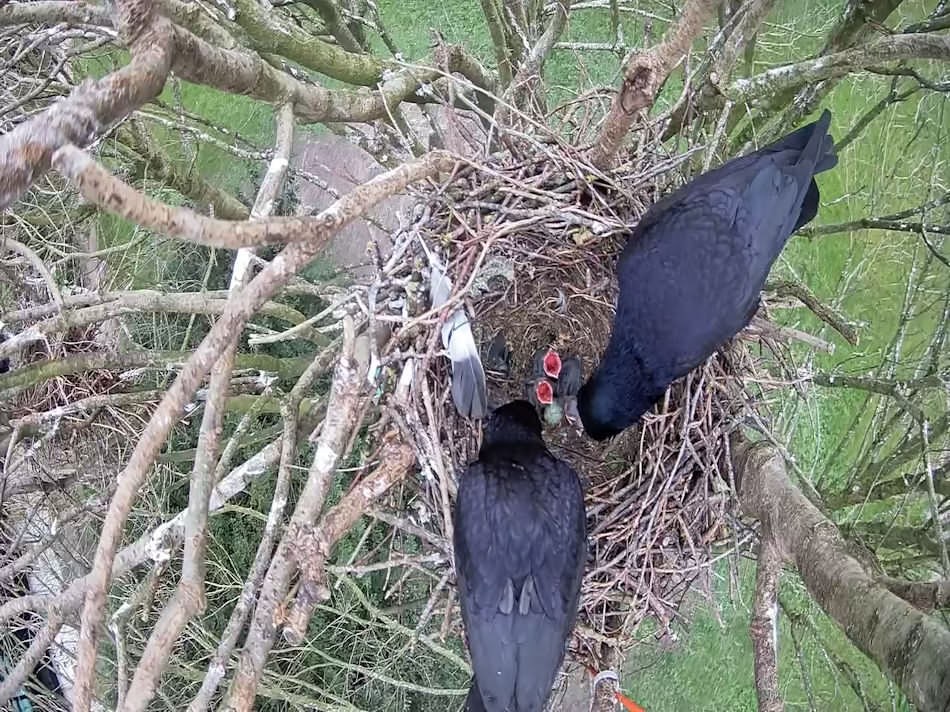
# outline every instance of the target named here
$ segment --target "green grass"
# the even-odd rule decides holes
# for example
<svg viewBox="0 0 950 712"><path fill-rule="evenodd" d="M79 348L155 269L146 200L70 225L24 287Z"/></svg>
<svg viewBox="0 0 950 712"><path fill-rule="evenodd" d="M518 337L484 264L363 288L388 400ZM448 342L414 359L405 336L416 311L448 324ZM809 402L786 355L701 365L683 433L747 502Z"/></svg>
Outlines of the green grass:
<svg viewBox="0 0 950 712"><path fill-rule="evenodd" d="M717 567L716 574L720 581L715 604L718 616L709 602L694 595L688 625L673 624L678 641L672 644L658 645L652 631L641 627L641 642L628 654L624 692L648 712L678 712L683 709L698 712L755 712L757 705L754 683L753 655L749 627L755 573L753 561L740 560L738 572L739 585L734 601L726 592L726 565ZM808 629L800 630L801 659L793 642L790 622L783 610L779 615L779 688L788 710L808 710L809 695L800 672L804 664L816 709L846 712L863 712L863 707L851 688L833 672L832 656L846 661L855 671L869 699L885 700L888 694L886 683L872 662L856 653L845 635L819 612L797 582L787 576L782 585L781 595L791 608L792 614L810 616L821 637L820 644Z"/></svg>

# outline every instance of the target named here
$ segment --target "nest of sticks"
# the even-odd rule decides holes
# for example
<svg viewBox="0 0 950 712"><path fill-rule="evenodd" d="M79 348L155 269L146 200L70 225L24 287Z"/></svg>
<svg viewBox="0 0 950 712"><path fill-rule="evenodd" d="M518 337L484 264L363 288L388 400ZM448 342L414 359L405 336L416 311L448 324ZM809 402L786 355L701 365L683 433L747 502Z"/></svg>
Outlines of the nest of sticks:
<svg viewBox="0 0 950 712"><path fill-rule="evenodd" d="M448 263L448 274L464 299L484 359L489 342L502 333L512 354L508 373L486 370L491 405L522 397L535 349L549 345L583 360L585 379L598 362L610 335L617 289L614 266L631 228L658 196L680 182L689 154L667 157L637 149L609 173L594 172L575 148L554 142L527 159L509 154L467 164L436 190L420 195L411 225L403 231L423 240ZM730 539L733 502L727 438L744 410L742 376L756 369L750 350L726 345L702 367L673 386L655 410L607 446L579 436L567 422L545 428L544 439L555 454L573 465L585 484L590 552L582 593L581 611L571 648L575 660L599 669L604 646L621 651L633 643L639 622L652 615L667 632L692 582L709 567L713 545ZM429 344L416 411L409 414L424 475L413 505L425 514L425 528L450 551L450 503L458 476L477 454L481 429L458 415L451 397L451 370L448 360L438 356L440 319L428 321L418 343ZM425 264L425 250L417 249L415 265Z"/></svg>

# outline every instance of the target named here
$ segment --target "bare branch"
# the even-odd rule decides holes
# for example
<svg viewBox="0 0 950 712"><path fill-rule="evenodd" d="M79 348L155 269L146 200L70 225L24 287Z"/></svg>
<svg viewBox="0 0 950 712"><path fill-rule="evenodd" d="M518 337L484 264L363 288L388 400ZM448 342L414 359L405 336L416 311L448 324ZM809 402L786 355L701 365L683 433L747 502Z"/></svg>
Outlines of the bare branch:
<svg viewBox="0 0 950 712"><path fill-rule="evenodd" d="M227 663L237 644L268 568L274 543L281 528L283 513L286 507L297 449L297 414L303 394L310 388L316 377L324 372L330 366L330 358L335 355L335 350L327 349L316 357L311 365L298 381L282 406L281 411L284 423L280 454L280 462L271 505L263 534L245 584L217 648L198 693L189 705L187 712L205 712L224 677Z"/></svg>
<svg viewBox="0 0 950 712"><path fill-rule="evenodd" d="M134 174L138 179L153 175L161 178L165 184L196 203L200 206L205 203L212 206L217 217L230 220L246 220L250 212L243 203L203 178L198 171L197 167L193 162L186 170L176 164L141 123L132 121L116 133L116 139L138 153L141 159L131 161Z"/></svg>
<svg viewBox="0 0 950 712"><path fill-rule="evenodd" d="M310 69L350 84L368 86L373 86L379 81L384 70L393 66L378 60L370 54L357 54L321 40L292 23L282 20L269 3L265 5L254 0L235 0L234 4L237 11L236 21L247 33L257 51L277 54Z"/></svg>
<svg viewBox="0 0 950 712"><path fill-rule="evenodd" d="M950 580L945 579L933 581L911 581L884 576L876 579L890 591L921 611L929 614L936 610L950 608Z"/></svg>
<svg viewBox="0 0 950 712"><path fill-rule="evenodd" d="M645 53L632 56L627 64L620 90L613 100L611 108L589 157L594 166L603 168L611 161L640 111L651 105L673 68L683 59L695 38L702 30L704 24L714 11L718 3L714 0L688 0L680 16L668 30L661 42Z"/></svg>
<svg viewBox="0 0 950 712"><path fill-rule="evenodd" d="M945 662L950 654L950 632L940 623L922 613L875 581L853 556L836 526L824 517L790 481L780 454L766 442L752 445L738 435L733 439L732 452L737 474L740 502L745 513L760 520L764 530L772 533L781 559L795 566L808 590L819 604L842 628L853 642L899 684L912 703L922 710L943 710L950 704L950 686L946 685Z"/></svg>
<svg viewBox="0 0 950 712"><path fill-rule="evenodd" d="M63 22L78 25L112 26L112 23L106 8L83 1L40 0L31 2L16 2L0 7L0 26L6 26L24 24L45 24L55 22Z"/></svg>
<svg viewBox="0 0 950 712"><path fill-rule="evenodd" d="M64 311L56 316L35 324L0 343L0 357L14 353L31 343L44 340L48 335L101 322L119 316L150 311L154 312L213 315L223 313L228 300L209 298L204 292L165 294L148 290L140 290L135 292L113 293L113 298L105 300L105 304ZM273 302L269 302L260 309L262 314L287 321L298 326L305 320L304 315L292 308ZM301 333L305 338L310 332L304 328Z"/></svg>
<svg viewBox="0 0 950 712"><path fill-rule="evenodd" d="M128 65L100 80L87 80L47 112L22 123L0 137L0 209L8 207L48 170L54 151L68 144L85 146L114 122L159 94L170 69L173 49L168 21L157 17L149 31L136 34L136 42L129 46L133 57Z"/></svg>
<svg viewBox="0 0 950 712"><path fill-rule="evenodd" d="M884 62L913 58L950 60L950 37L936 34L909 34L888 36L855 48L816 58L771 69L746 79L737 79L722 91L731 101L748 103L754 106L764 104L777 95L788 90L824 79L839 77Z"/></svg>
<svg viewBox="0 0 950 712"><path fill-rule="evenodd" d="M255 693L268 655L275 641L280 620L278 608L286 594L296 563L295 549L299 531L309 526L322 509L340 458L352 432L358 426L360 392L363 379L357 368L353 354L355 341L354 326L350 317L345 317L343 350L335 370L326 416L307 479L292 516L288 530L272 560L258 597L257 607L249 628L237 673L228 692L225 704L229 708L244 712L253 708Z"/></svg>
<svg viewBox="0 0 950 712"><path fill-rule="evenodd" d="M271 296L282 287L319 252L333 233L355 219L367 209L415 180L432 175L450 162L445 153L434 153L380 175L338 200L314 219L326 227L311 240L290 245L279 254L231 301L221 317L195 351L159 405L145 429L118 481L118 486L103 524L83 609L77 672L77 692L87 689L78 699L86 702L80 712L86 712L102 619L106 606L106 596L116 551L132 504L170 430L181 414L191 395L235 333L239 333L250 316Z"/></svg>
<svg viewBox="0 0 950 712"><path fill-rule="evenodd" d="M771 538L767 533L762 537L757 567L755 601L750 626L750 635L752 639L754 656L754 670L759 712L783 712L784 706L779 690L778 681L778 602L777 598L779 577L781 572L781 559Z"/></svg>
<svg viewBox="0 0 950 712"><path fill-rule="evenodd" d="M302 578L295 603L290 612L283 636L297 645L302 641L309 621L318 602L329 597L329 590L326 585L325 565L334 545L345 535L375 501L405 476L414 460L412 448L402 440L397 431L393 430L383 436L384 445L380 457L381 465L346 494L343 500L327 512L316 527L304 529L299 532L296 553L297 562Z"/></svg>
<svg viewBox="0 0 950 712"><path fill-rule="evenodd" d="M147 642L138 664L122 710L129 712L142 712L154 695L156 686L166 666L169 654L185 625L205 609L206 542L209 501L214 483L215 466L219 452L227 394L240 334L236 330L212 369L209 391L197 445L197 454L190 479L188 503L185 519L185 534L182 576L170 600L166 605ZM270 215L282 189L287 173L293 136L293 108L287 103L279 112L275 156L259 190L252 213L252 220L266 220ZM249 283L248 259L241 260L240 252L234 264L230 288L234 295Z"/></svg>
<svg viewBox="0 0 950 712"><path fill-rule="evenodd" d="M57 308L62 309L63 305L63 299L55 280L43 261L34 250L14 239L6 236L0 244L0 253L5 248L17 253L24 257L30 263L43 279L49 292L50 296Z"/></svg>
<svg viewBox="0 0 950 712"><path fill-rule="evenodd" d="M814 293L804 284L787 280L779 280L766 283L766 290L780 297L794 297L811 310L816 316L835 330L851 345L858 345L858 335L854 327L845 316L832 307L822 303Z"/></svg>
<svg viewBox="0 0 950 712"><path fill-rule="evenodd" d="M282 218L245 222L220 220L203 216L189 209L174 207L147 197L111 175L87 154L72 146L67 146L57 152L55 159L56 168L72 181L84 196L104 209L156 231L199 244L234 249L301 241L306 242L322 240L328 231L337 229L337 214L328 210L316 217ZM425 175L435 164L448 165L449 153L435 152L426 156L427 166L419 175Z"/></svg>

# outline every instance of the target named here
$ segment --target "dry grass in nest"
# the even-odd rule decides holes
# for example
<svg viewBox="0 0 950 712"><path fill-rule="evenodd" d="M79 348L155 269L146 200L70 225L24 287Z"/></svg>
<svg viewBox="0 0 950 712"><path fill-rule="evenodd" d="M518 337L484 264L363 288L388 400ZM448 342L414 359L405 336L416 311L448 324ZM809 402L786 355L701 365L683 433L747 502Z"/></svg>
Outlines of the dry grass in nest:
<svg viewBox="0 0 950 712"><path fill-rule="evenodd" d="M592 177L573 149L549 147L535 160L498 162L462 170L449 185L430 196L415 230L450 256L450 278L470 287L467 302L483 352L500 331L512 352L512 370L505 378L489 373L489 395L493 406L522 395L534 351L551 343L563 354L580 355L587 375L598 362L611 332L617 288L613 270L630 228L635 224L682 157L657 164L655 156L636 155L607 176ZM753 365L746 349L728 349L673 387L654 413L607 445L577 435L567 423L545 429L548 447L575 467L585 483L591 553L584 582L579 623L573 646L576 658L597 665L602 643L622 649L630 644L637 625L650 614L667 630L692 582L709 564L711 544L727 536L722 524L729 506L730 476L724 469L727 431L742 408L738 381L731 376L748 372ZM449 394L450 374L446 359L432 359L430 373L436 397L418 412L419 423L438 424L439 439L450 453L458 474L477 453L479 430L457 415ZM440 536L447 537L445 493L434 490L428 494L431 511L442 511Z"/></svg>

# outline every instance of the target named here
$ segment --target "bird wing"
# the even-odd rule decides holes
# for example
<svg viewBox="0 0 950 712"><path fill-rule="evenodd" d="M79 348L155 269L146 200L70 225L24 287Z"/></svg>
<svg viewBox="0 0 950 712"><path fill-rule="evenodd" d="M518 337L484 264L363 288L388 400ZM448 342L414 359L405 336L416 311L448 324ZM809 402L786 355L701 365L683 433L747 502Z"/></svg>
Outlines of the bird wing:
<svg viewBox="0 0 950 712"><path fill-rule="evenodd" d="M787 165L788 155L774 152L745 167L740 180L723 180L723 186L685 193L676 204L654 219L649 228L629 242L620 262L621 293L617 323L636 325L644 362L653 373L672 381L701 364L715 348L746 326L757 308L760 292L774 263L798 221L804 200L811 194L811 166Z"/></svg>
<svg viewBox="0 0 950 712"><path fill-rule="evenodd" d="M543 451L525 462L493 461L473 463L461 479L456 509L454 543L460 602L476 679L486 709L490 712L540 710L548 697L563 656L565 643L574 623L586 554L586 540L582 490L576 474L569 466Z"/></svg>

